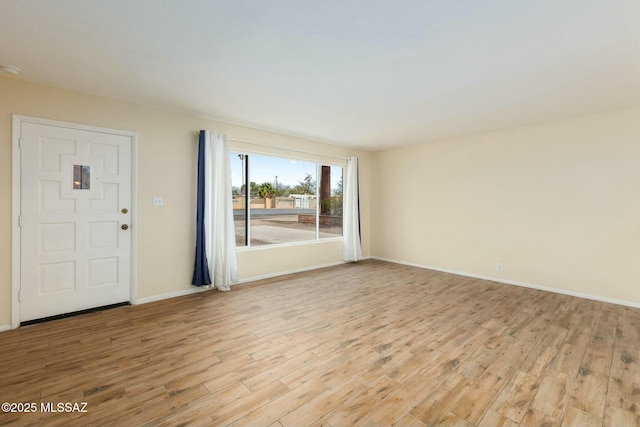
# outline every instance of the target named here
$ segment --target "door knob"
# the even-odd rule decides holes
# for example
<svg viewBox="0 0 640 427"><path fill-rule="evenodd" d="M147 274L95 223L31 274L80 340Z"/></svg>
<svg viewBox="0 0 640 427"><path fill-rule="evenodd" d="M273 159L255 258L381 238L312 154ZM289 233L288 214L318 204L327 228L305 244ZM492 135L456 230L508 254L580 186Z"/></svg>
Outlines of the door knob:
<svg viewBox="0 0 640 427"><path fill-rule="evenodd" d="M124 225L121 225L121 229L124 230L126 230L130 227L126 224L122 224Z"/></svg>

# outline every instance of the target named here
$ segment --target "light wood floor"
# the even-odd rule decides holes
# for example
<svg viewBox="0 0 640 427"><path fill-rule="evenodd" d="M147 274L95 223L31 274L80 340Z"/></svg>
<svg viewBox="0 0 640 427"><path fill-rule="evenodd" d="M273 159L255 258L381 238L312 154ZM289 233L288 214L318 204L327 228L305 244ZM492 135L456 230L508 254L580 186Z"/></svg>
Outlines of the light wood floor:
<svg viewBox="0 0 640 427"><path fill-rule="evenodd" d="M529 426L640 426L640 310L636 309L372 260L238 286L228 293L208 292L137 306L123 307L0 333L0 401L5 402L87 402L87 413L0 413L0 425L116 425L318 426L394 425Z"/></svg>

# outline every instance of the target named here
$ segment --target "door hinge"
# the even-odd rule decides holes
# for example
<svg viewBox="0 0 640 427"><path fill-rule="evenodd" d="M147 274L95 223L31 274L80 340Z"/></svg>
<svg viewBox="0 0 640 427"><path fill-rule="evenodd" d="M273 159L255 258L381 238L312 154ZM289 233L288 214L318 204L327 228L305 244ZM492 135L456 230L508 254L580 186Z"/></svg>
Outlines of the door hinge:
<svg viewBox="0 0 640 427"><path fill-rule="evenodd" d="M21 302L21 290L18 290L18 302Z"/></svg>
<svg viewBox="0 0 640 427"><path fill-rule="evenodd" d="M19 138L19 147L20 151L22 149L22 145L23 139L21 138Z"/></svg>
<svg viewBox="0 0 640 427"><path fill-rule="evenodd" d="M22 225L22 216L20 215L18 215L18 226L21 227Z"/></svg>

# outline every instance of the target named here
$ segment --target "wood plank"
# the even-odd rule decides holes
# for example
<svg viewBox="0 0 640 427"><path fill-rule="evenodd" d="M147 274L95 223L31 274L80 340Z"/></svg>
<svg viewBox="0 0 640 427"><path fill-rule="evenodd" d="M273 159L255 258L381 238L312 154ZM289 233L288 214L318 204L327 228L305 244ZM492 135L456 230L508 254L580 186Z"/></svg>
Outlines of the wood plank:
<svg viewBox="0 0 640 427"><path fill-rule="evenodd" d="M611 343L615 340L618 323L618 318L616 311L608 307L601 310L594 327L593 336L605 341Z"/></svg>
<svg viewBox="0 0 640 427"><path fill-rule="evenodd" d="M603 427L640 427L640 415L634 413L614 406L606 408Z"/></svg>
<svg viewBox="0 0 640 427"><path fill-rule="evenodd" d="M302 405L298 407L280 419L280 421L284 427L293 427L309 425L321 420L323 416L331 412L356 395L362 394L364 387L361 383L355 380L348 380L338 386L324 392Z"/></svg>
<svg viewBox="0 0 640 427"><path fill-rule="evenodd" d="M233 421L234 427L240 427L269 424L274 422L313 399L326 390L320 381L312 380L296 388L288 391L282 394L265 405L252 411L243 417Z"/></svg>
<svg viewBox="0 0 640 427"><path fill-rule="evenodd" d="M434 425L443 416L461 399L463 394L468 390L471 384L468 379L455 373L449 373L438 379L438 387L431 386L432 392L409 413L427 425Z"/></svg>
<svg viewBox="0 0 640 427"><path fill-rule="evenodd" d="M581 334L578 334L573 337L572 343L565 342L560 347L554 358L549 365L549 369L561 373L565 373L569 378L573 378L577 376L580 369L589 340L589 336Z"/></svg>
<svg viewBox="0 0 640 427"><path fill-rule="evenodd" d="M355 426L363 424L367 419L372 409L379 405L385 404L385 399L392 389L393 381L387 377L381 377L378 381L365 388L363 393L356 395L347 400L337 408L333 410L328 414L322 417L332 425L339 426Z"/></svg>
<svg viewBox="0 0 640 427"><path fill-rule="evenodd" d="M602 420L607 395L608 391L609 377L596 373L586 373L578 375L574 387L570 395L569 405L576 409L580 410Z"/></svg>
<svg viewBox="0 0 640 427"><path fill-rule="evenodd" d="M616 369L612 369L612 375L608 380L608 387L606 397L606 402L608 406L614 406L640 415L640 374L630 374L624 370Z"/></svg>
<svg viewBox="0 0 640 427"><path fill-rule="evenodd" d="M552 417L546 413L542 411L535 408L528 408L522 421L520 425L524 427L525 426L535 426L554 427L558 427L562 424L559 420Z"/></svg>
<svg viewBox="0 0 640 427"><path fill-rule="evenodd" d="M492 410L496 415L501 415L516 423L521 423L526 411L538 390L541 382L541 378L531 374L520 371L518 371L513 379L503 390L491 406Z"/></svg>
<svg viewBox="0 0 640 427"><path fill-rule="evenodd" d="M487 411L478 425L478 427L516 427L520 424L506 417L491 410Z"/></svg>
<svg viewBox="0 0 640 427"><path fill-rule="evenodd" d="M568 402L570 387L570 379L564 374L551 372L544 376L541 382L537 392L529 408L534 409L541 414L557 421L562 419ZM522 423L530 424L524 421L530 417L526 416Z"/></svg>
<svg viewBox="0 0 640 427"><path fill-rule="evenodd" d="M596 417L592 415L570 406L568 408L563 420L561 427L602 427L602 418Z"/></svg>
<svg viewBox="0 0 640 427"><path fill-rule="evenodd" d="M609 376L610 372L613 353L613 343L609 341L599 338L594 335L589 342L584 355L579 372L582 374L587 373L597 373L605 376Z"/></svg>
<svg viewBox="0 0 640 427"><path fill-rule="evenodd" d="M433 379L429 374L422 374L416 373L402 383L394 381L390 393L386 396L384 404L374 407L371 411L368 417L368 421L376 425L402 425L401 420L414 418L418 421L410 412L415 406L415 402L428 399L433 393L434 389L428 386Z"/></svg>
<svg viewBox="0 0 640 427"><path fill-rule="evenodd" d="M451 412L447 412L438 422L437 426L448 427L472 427L476 425L471 423L464 419L459 417L455 414Z"/></svg>

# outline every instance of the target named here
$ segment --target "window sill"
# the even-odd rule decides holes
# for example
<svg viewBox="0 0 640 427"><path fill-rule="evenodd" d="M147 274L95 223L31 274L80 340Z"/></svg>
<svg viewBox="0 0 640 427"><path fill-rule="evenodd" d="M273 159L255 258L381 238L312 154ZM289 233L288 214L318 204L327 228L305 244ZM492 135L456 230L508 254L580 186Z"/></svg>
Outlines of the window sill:
<svg viewBox="0 0 640 427"><path fill-rule="evenodd" d="M335 237L331 237L315 240L310 240L293 242L273 244L264 245L256 246L244 246L236 247L236 252L246 252L271 249L291 247L297 246L308 245L314 245L326 243L330 242L343 241L343 236L339 236Z"/></svg>

